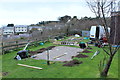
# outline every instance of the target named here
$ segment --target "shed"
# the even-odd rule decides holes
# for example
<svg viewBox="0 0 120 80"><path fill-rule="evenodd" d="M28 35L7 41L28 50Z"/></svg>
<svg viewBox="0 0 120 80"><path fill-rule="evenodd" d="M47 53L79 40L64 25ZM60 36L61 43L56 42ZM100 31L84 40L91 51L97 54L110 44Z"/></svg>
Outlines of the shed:
<svg viewBox="0 0 120 80"><path fill-rule="evenodd" d="M90 31L82 31L82 37L90 37Z"/></svg>

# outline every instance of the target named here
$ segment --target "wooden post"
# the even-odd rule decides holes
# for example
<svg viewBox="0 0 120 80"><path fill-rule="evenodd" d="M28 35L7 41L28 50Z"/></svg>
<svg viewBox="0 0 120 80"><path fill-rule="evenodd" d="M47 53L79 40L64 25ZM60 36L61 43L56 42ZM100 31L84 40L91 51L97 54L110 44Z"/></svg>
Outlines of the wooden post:
<svg viewBox="0 0 120 80"><path fill-rule="evenodd" d="M1 40L1 52L3 56L4 53L3 42L3 27L2 29Z"/></svg>
<svg viewBox="0 0 120 80"><path fill-rule="evenodd" d="M50 65L49 56L49 48L47 51L47 65Z"/></svg>
<svg viewBox="0 0 120 80"><path fill-rule="evenodd" d="M14 41L16 42L16 49L18 49L18 41Z"/></svg>
<svg viewBox="0 0 120 80"><path fill-rule="evenodd" d="M40 69L41 71L42 68L34 66L32 66L21 64L18 63L17 65L18 65L31 68L38 69Z"/></svg>
<svg viewBox="0 0 120 80"><path fill-rule="evenodd" d="M1 45L1 53L3 56L4 53L3 42L2 40Z"/></svg>

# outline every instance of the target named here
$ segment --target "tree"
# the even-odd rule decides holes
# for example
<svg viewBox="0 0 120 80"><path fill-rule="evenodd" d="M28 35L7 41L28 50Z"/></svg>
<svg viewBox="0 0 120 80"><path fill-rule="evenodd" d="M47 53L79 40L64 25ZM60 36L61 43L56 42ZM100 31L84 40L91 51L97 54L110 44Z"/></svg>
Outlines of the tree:
<svg viewBox="0 0 120 80"><path fill-rule="evenodd" d="M65 23L72 18L71 17L71 16L66 15L62 17L57 18L59 19L58 20Z"/></svg>
<svg viewBox="0 0 120 80"><path fill-rule="evenodd" d="M110 15L112 11L114 11L116 6L114 6L115 0L86 0L87 3L92 12L95 13L96 17L99 19L98 24L98 26L101 21L104 25L104 26L106 37L108 41L108 49L110 50L106 50L104 47L102 48L107 55L109 56L107 61L105 67L104 66L100 73L101 77L107 77L110 67L112 63L112 61L114 57L114 56L117 52L119 49L118 45L120 45L120 39L119 41L116 45L118 46L115 48L112 47L113 44L110 42L110 36L108 30L108 24L106 20L107 17L111 17L111 15ZM102 63L100 60L99 68L100 67ZM103 61L107 60L105 58L104 57ZM111 33L110 33L111 35L113 34ZM103 63L104 65L104 62Z"/></svg>
<svg viewBox="0 0 120 80"><path fill-rule="evenodd" d="M15 25L13 24L8 24L7 27L13 27Z"/></svg>
<svg viewBox="0 0 120 80"><path fill-rule="evenodd" d="M72 17L77 19L77 16L74 16Z"/></svg>

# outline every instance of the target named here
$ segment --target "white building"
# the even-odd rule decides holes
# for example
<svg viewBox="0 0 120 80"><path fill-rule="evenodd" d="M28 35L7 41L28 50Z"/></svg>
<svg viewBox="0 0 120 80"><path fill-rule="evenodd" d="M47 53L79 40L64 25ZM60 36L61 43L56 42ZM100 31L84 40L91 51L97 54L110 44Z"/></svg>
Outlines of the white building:
<svg viewBox="0 0 120 80"><path fill-rule="evenodd" d="M14 26L3 26L3 35L10 35L14 34Z"/></svg>
<svg viewBox="0 0 120 80"><path fill-rule="evenodd" d="M13 28L15 28L15 33L23 32L25 32L23 33L28 32L28 26L26 25L17 25Z"/></svg>
<svg viewBox="0 0 120 80"><path fill-rule="evenodd" d="M44 29L40 26L29 26L29 30L35 29L41 31Z"/></svg>

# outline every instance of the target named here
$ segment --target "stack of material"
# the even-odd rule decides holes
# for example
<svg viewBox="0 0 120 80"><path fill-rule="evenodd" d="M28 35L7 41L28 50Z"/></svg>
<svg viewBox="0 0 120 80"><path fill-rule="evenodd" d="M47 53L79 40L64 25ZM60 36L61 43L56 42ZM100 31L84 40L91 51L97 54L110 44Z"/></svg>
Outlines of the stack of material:
<svg viewBox="0 0 120 80"><path fill-rule="evenodd" d="M54 42L53 43L53 44L58 45L62 44L61 43L60 41L56 41Z"/></svg>
<svg viewBox="0 0 120 80"><path fill-rule="evenodd" d="M53 44L58 45L76 45L78 43L74 41L75 42L71 41L56 41L54 42L53 43Z"/></svg>
<svg viewBox="0 0 120 80"><path fill-rule="evenodd" d="M75 42L65 41L61 41L61 45L75 45Z"/></svg>

